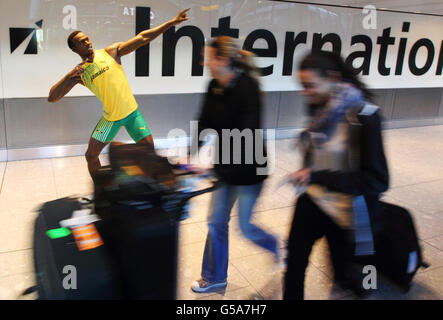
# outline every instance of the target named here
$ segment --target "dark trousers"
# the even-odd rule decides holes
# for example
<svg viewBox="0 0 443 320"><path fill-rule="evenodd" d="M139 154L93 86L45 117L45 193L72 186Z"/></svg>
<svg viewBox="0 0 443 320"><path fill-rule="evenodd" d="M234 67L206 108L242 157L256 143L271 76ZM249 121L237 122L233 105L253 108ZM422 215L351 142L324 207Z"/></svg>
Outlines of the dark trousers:
<svg viewBox="0 0 443 320"><path fill-rule="evenodd" d="M288 300L302 300L304 296L304 279L310 253L315 241L326 235L326 237L329 245L334 272L335 280L341 282L347 277L346 273L352 259L354 247L352 243L349 239L348 231L341 228L315 204L307 194L303 194L298 199L288 242L288 248L287 269L284 281L284 286L283 299Z"/></svg>

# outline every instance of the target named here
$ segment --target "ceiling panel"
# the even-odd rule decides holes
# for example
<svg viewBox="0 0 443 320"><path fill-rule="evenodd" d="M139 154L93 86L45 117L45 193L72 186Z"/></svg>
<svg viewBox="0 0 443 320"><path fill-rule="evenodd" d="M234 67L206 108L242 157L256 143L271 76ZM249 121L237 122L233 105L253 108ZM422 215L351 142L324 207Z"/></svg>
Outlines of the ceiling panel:
<svg viewBox="0 0 443 320"><path fill-rule="evenodd" d="M423 0L419 1L413 0L349 0L322 0L318 1L314 0L308 0L306 1L291 1L294 2L301 2L334 5L348 6L363 7L369 4L373 5L379 9L383 9L399 11L405 11L415 13L420 13L442 15L443 17L443 0Z"/></svg>

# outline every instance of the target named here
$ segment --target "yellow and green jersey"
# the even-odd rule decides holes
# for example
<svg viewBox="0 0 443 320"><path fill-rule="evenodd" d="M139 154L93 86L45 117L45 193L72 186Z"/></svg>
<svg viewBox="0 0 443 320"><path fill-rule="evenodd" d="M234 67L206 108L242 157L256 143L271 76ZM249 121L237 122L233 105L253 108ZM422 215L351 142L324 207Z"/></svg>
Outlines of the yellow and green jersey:
<svg viewBox="0 0 443 320"><path fill-rule="evenodd" d="M92 63L85 63L81 66L85 69L81 78L86 87L92 91L103 104L104 118L110 121L117 121L126 117L137 109L138 105L133 95L123 69L121 65L114 60L104 49L94 51L94 59Z"/></svg>

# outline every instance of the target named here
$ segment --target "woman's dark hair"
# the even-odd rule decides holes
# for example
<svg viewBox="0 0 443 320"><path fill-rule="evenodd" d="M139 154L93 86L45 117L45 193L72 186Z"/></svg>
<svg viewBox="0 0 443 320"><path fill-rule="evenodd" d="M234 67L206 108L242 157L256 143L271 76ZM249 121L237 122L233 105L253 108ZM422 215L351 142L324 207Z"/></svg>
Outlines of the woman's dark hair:
<svg viewBox="0 0 443 320"><path fill-rule="evenodd" d="M316 71L319 75L323 77L327 77L331 75L331 72L336 72L340 74L342 81L350 83L361 89L365 97L368 101L372 100L373 95L367 88L365 84L360 81L357 75L352 66L347 63L342 59L340 55L334 52L320 51L319 52L311 53L306 56L302 61L300 65L299 70L312 70Z"/></svg>
<svg viewBox="0 0 443 320"><path fill-rule="evenodd" d="M67 42L69 47L72 51L74 51L74 47L73 38L79 33L83 31L78 30L73 32L68 36Z"/></svg>

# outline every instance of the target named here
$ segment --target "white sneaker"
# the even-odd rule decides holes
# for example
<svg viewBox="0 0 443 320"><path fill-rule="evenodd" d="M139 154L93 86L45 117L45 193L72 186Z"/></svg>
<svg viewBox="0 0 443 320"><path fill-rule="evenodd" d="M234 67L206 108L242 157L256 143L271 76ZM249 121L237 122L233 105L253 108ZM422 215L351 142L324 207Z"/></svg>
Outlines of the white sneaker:
<svg viewBox="0 0 443 320"><path fill-rule="evenodd" d="M191 287L192 291L193 291L197 293L203 293L210 292L218 290L223 289L227 286L227 281L221 282L211 283L203 279L199 279L199 280L193 282L192 286Z"/></svg>

